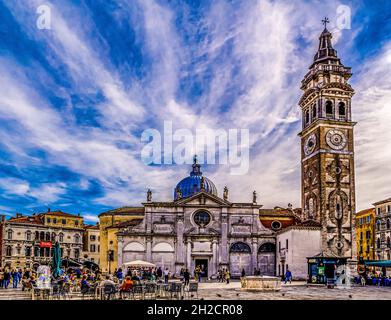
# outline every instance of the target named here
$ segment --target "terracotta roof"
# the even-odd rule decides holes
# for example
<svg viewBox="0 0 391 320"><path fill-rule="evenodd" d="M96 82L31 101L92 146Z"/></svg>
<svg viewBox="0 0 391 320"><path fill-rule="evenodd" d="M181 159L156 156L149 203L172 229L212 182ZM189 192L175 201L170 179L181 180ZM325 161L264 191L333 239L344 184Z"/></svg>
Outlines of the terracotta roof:
<svg viewBox="0 0 391 320"><path fill-rule="evenodd" d="M294 224L278 231L277 233L280 234L285 232L286 231L294 229L319 229L321 228L321 224L318 222L314 220L310 219L303 221L296 224Z"/></svg>
<svg viewBox="0 0 391 320"><path fill-rule="evenodd" d="M279 207L275 207L274 209L259 209L259 215L262 216L295 216L295 213L292 212L292 210ZM296 210L298 209L293 209Z"/></svg>
<svg viewBox="0 0 391 320"><path fill-rule="evenodd" d="M62 212L61 210L58 210L54 211L49 211L41 214L44 215L49 215L58 216L67 217L78 218L82 218L81 216L74 214L69 214L71 213Z"/></svg>
<svg viewBox="0 0 391 320"><path fill-rule="evenodd" d="M95 229L99 230L100 226L99 228L99 224L95 224L97 225L83 225L83 228L86 229Z"/></svg>
<svg viewBox="0 0 391 320"><path fill-rule="evenodd" d="M356 217L369 214L375 214L375 208L368 208L370 209L365 209L360 211L356 213Z"/></svg>
<svg viewBox="0 0 391 320"><path fill-rule="evenodd" d="M31 224L42 225L44 224L41 215L33 215L31 216L12 217L8 220L8 222L15 223Z"/></svg>
<svg viewBox="0 0 391 320"><path fill-rule="evenodd" d="M143 218L138 217L134 217L134 218L127 221L121 222L118 223L108 227L109 228L122 228L131 226L135 226L141 223L143 219Z"/></svg>
<svg viewBox="0 0 391 320"><path fill-rule="evenodd" d="M391 198L386 198L388 199L383 200L373 203L373 205L376 205L374 206L382 204L389 202L391 202Z"/></svg>
<svg viewBox="0 0 391 320"><path fill-rule="evenodd" d="M122 207L104 212L100 214L99 213L99 217L105 215L118 215L137 214L144 214L144 207L134 207L124 206L126 207Z"/></svg>

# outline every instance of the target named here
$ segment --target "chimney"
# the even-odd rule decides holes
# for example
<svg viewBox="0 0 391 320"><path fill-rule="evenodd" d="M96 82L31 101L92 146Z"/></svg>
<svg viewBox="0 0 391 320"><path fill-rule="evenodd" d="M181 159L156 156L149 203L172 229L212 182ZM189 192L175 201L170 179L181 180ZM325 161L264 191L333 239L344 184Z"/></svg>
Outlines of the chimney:
<svg viewBox="0 0 391 320"><path fill-rule="evenodd" d="M23 215L20 213L16 213L16 218L21 218Z"/></svg>

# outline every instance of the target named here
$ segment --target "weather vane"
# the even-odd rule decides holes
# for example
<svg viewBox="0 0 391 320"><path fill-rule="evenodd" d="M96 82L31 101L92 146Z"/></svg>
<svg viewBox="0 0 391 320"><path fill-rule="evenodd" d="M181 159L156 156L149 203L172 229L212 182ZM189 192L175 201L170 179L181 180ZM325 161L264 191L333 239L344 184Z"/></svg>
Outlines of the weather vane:
<svg viewBox="0 0 391 320"><path fill-rule="evenodd" d="M323 25L324 23L325 29L328 22L329 23L330 22L328 18L329 17L325 17L322 21Z"/></svg>

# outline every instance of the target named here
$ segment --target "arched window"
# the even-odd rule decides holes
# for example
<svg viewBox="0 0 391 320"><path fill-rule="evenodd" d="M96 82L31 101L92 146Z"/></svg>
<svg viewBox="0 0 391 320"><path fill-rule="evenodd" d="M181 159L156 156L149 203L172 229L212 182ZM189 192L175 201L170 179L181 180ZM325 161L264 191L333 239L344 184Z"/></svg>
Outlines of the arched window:
<svg viewBox="0 0 391 320"><path fill-rule="evenodd" d="M39 231L36 231L35 234L35 240L39 240Z"/></svg>
<svg viewBox="0 0 391 320"><path fill-rule="evenodd" d="M377 238L377 246L378 250L380 247L381 241L380 243L380 238Z"/></svg>
<svg viewBox="0 0 391 320"><path fill-rule="evenodd" d="M26 239L27 241L31 241L31 234L32 234L30 230L29 229L26 233Z"/></svg>
<svg viewBox="0 0 391 320"><path fill-rule="evenodd" d="M59 242L63 242L64 240L64 236L61 232L59 235Z"/></svg>
<svg viewBox="0 0 391 320"><path fill-rule="evenodd" d="M387 248L390 248L391 244L391 241L389 235L387 238Z"/></svg>
<svg viewBox="0 0 391 320"><path fill-rule="evenodd" d="M230 253L251 253L251 249L249 245L243 242L237 242L233 244L232 245L230 249Z"/></svg>
<svg viewBox="0 0 391 320"><path fill-rule="evenodd" d="M10 256L8 257L12 256L12 246L7 246L6 249L6 256Z"/></svg>
<svg viewBox="0 0 391 320"><path fill-rule="evenodd" d="M30 246L26 246L25 249L25 255L26 257L30 257L31 255L31 247Z"/></svg>
<svg viewBox="0 0 391 320"><path fill-rule="evenodd" d="M51 241L54 242L56 238L56 233L53 232L51 235Z"/></svg>
<svg viewBox="0 0 391 320"><path fill-rule="evenodd" d="M80 239L80 237L77 233L74 237L74 239L75 243L79 243Z"/></svg>
<svg viewBox="0 0 391 320"><path fill-rule="evenodd" d="M377 223L377 231L380 231L380 220L377 220L376 225Z"/></svg>
<svg viewBox="0 0 391 320"><path fill-rule="evenodd" d="M329 100L327 101L326 102L326 116L332 116L334 112L333 111L333 103Z"/></svg>
<svg viewBox="0 0 391 320"><path fill-rule="evenodd" d="M313 119L317 117L317 110L316 105L315 103L312 107L312 117Z"/></svg>
<svg viewBox="0 0 391 320"><path fill-rule="evenodd" d="M40 240L43 241L45 240L45 234L42 230L40 233Z"/></svg>
<svg viewBox="0 0 391 320"><path fill-rule="evenodd" d="M307 125L310 121L310 114L308 109L305 113L305 122Z"/></svg>
<svg viewBox="0 0 391 320"><path fill-rule="evenodd" d="M10 228L7 232L7 236L8 240L12 240L12 234L13 232Z"/></svg>
<svg viewBox="0 0 391 320"><path fill-rule="evenodd" d="M275 244L271 243L266 243L262 244L259 248L259 251L257 252L262 253L275 253L276 249L276 248Z"/></svg>
<svg viewBox="0 0 391 320"><path fill-rule="evenodd" d="M48 231L45 236L45 240L48 241L50 241L51 237L50 238L50 234Z"/></svg>
<svg viewBox="0 0 391 320"><path fill-rule="evenodd" d="M391 225L391 221L389 217L386 222L387 229L390 229Z"/></svg>
<svg viewBox="0 0 391 320"><path fill-rule="evenodd" d="M339 116L344 117L346 116L346 110L345 103L343 102L339 102L338 106Z"/></svg>

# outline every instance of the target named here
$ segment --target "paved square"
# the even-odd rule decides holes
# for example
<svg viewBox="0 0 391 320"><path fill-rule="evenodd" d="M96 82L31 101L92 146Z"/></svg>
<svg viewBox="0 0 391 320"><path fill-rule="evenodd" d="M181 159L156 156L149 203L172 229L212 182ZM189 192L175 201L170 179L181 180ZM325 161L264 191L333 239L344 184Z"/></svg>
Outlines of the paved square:
<svg viewBox="0 0 391 320"><path fill-rule="evenodd" d="M357 286L346 288L340 288L328 289L323 286L318 286L308 285L304 282L295 282L286 285L282 284L282 289L278 292L247 292L241 290L239 281L234 281L229 284L221 283L200 283L199 292L199 299L210 300L391 300L391 287L365 286L366 287ZM15 289L9 288L8 290L0 289L0 300L31 300L31 293L22 291L21 288ZM82 296L78 293L70 295L72 300L82 299Z"/></svg>

